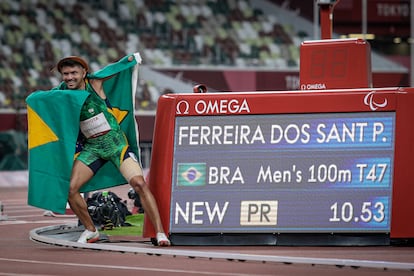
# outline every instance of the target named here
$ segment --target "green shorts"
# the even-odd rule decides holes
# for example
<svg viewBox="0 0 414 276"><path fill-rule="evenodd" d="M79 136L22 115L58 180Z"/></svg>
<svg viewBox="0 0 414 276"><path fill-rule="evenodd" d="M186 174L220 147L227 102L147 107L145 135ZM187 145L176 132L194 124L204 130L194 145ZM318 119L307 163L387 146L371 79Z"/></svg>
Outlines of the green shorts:
<svg viewBox="0 0 414 276"><path fill-rule="evenodd" d="M92 169L95 174L106 162L110 161L119 169L121 164L125 159L130 157L137 158L130 148L127 141L126 137L123 135L118 135L115 133L110 132L106 134L95 138L87 139L82 148L82 149L76 159L80 161Z"/></svg>

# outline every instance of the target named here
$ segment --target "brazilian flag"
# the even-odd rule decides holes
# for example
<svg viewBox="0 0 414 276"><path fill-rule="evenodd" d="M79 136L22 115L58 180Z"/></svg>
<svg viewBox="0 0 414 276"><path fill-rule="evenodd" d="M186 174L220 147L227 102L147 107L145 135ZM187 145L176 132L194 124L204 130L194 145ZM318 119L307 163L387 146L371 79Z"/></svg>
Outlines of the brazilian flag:
<svg viewBox="0 0 414 276"><path fill-rule="evenodd" d="M65 213L72 167L74 159L79 129L80 110L89 93L84 90L65 90L65 84L61 82L59 86L49 91L37 91L29 95L26 100L28 116L29 179L28 204L37 207L59 213ZM104 90L111 103L113 112L128 139L132 151L139 157L140 155L138 129L134 114L134 102L138 76L138 66L141 61L139 54L135 53L131 62L127 59L132 55L126 56L115 63L110 64L95 73L87 75L89 79L101 79L114 76L104 81ZM81 192L94 191L128 183L111 162L107 162L90 181L83 186Z"/></svg>
<svg viewBox="0 0 414 276"><path fill-rule="evenodd" d="M177 165L179 166L178 167L177 186L188 186L186 187L195 186L204 186L206 183L206 163L181 163Z"/></svg>

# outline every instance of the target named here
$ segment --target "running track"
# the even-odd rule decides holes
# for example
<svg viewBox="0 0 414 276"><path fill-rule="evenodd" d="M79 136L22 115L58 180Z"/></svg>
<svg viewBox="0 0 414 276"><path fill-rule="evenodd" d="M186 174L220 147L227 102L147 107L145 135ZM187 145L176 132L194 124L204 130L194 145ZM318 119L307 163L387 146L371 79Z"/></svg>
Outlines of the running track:
<svg viewBox="0 0 414 276"><path fill-rule="evenodd" d="M45 211L26 205L27 187L0 187L0 200L4 206L4 211L0 221L0 275L113 275L118 272L124 275L269 275L356 275L414 275L414 247L281 247L275 246L219 247L179 246L167 248L154 247L141 237L131 238L125 243L115 243L93 244L83 248L68 245L61 246L30 240L30 234L35 229L56 225L77 223L76 218L68 216L60 217L49 217L42 215ZM112 190L125 199L128 187L125 186ZM126 238L117 237L117 240Z"/></svg>

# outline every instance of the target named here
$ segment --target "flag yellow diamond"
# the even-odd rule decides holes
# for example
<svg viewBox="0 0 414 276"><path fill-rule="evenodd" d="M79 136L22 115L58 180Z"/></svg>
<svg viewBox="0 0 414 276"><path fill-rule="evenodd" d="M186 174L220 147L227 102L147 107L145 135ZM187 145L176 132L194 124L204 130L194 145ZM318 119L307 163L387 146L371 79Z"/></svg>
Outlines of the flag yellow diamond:
<svg viewBox="0 0 414 276"><path fill-rule="evenodd" d="M128 114L128 111L122 110L116 107L112 107L112 109L108 108L108 111L113 114L119 124L123 121Z"/></svg>
<svg viewBox="0 0 414 276"><path fill-rule="evenodd" d="M27 111L28 115L28 144L29 150L35 147L43 145L52 142L58 141L59 139L57 136L50 128L34 110L28 106Z"/></svg>

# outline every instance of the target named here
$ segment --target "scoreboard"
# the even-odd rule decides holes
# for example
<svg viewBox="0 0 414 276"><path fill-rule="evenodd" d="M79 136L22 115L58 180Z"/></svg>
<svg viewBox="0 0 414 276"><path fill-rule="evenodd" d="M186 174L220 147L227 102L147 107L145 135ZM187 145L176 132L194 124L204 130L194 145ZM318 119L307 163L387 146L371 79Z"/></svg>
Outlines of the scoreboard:
<svg viewBox="0 0 414 276"><path fill-rule="evenodd" d="M158 102L149 179L150 187L156 197L165 229L174 244L280 244L289 237L287 244L297 244L318 238L319 244L331 244L333 236L336 243L343 243L344 235L348 238L374 237L369 244L385 244L394 239L414 237L414 229L410 207L414 193L409 167L414 161L412 142L414 137L414 131L410 120L414 114L410 107L414 102L414 90L410 88L315 90L314 91L171 94L162 96ZM153 237L154 231L150 223L145 222L144 236Z"/></svg>
<svg viewBox="0 0 414 276"><path fill-rule="evenodd" d="M371 48L369 43L362 39L326 39L322 40L303 41L300 48L300 89L304 90L358 88L372 87L371 58Z"/></svg>
<svg viewBox="0 0 414 276"><path fill-rule="evenodd" d="M176 117L172 177L172 198L171 213L174 218L170 223L171 231L184 232L273 232L276 228L278 232L335 231L390 231L389 216L389 205L391 197L394 121L395 114L391 112L371 113L289 114L180 117Z"/></svg>

